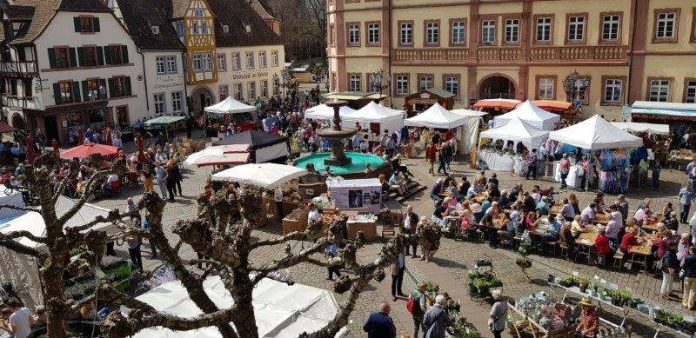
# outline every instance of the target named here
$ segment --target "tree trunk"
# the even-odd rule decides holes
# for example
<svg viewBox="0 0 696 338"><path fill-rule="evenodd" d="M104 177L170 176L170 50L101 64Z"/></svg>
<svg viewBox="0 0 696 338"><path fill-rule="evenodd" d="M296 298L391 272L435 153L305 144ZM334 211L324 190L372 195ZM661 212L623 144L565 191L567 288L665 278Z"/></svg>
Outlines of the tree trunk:
<svg viewBox="0 0 696 338"><path fill-rule="evenodd" d="M61 338L66 337L65 314L65 303L63 297L64 286L63 279L63 273L62 262L57 262L56 259L52 259L49 264L44 270L42 275L45 285L44 298L44 302L46 306L47 324L47 332L49 338ZM58 260L63 261L59 257Z"/></svg>
<svg viewBox="0 0 696 338"><path fill-rule="evenodd" d="M250 338L259 338L252 300L252 292L254 288L251 282L248 271L235 271L233 279L234 279L234 286L230 291L238 309L234 324L239 337Z"/></svg>

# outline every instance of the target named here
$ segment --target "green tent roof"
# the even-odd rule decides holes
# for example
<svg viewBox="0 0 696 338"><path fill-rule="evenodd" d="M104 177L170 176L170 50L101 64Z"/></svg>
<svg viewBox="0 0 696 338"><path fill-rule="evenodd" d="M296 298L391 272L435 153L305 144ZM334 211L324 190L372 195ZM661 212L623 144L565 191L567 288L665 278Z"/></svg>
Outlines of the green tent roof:
<svg viewBox="0 0 696 338"><path fill-rule="evenodd" d="M147 127L154 126L164 126L185 120L187 118L184 116L163 116L156 118L146 121L144 125Z"/></svg>

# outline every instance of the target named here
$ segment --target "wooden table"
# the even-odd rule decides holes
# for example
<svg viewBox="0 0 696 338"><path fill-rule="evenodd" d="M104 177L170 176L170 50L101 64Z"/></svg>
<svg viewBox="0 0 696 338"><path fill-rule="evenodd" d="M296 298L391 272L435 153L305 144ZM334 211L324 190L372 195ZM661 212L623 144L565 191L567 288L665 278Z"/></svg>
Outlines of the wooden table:
<svg viewBox="0 0 696 338"><path fill-rule="evenodd" d="M647 231L651 231L653 232L657 231L657 227L659 223L661 223L664 219L663 215L658 213L653 219L648 219L648 222L642 226L643 229Z"/></svg>
<svg viewBox="0 0 696 338"><path fill-rule="evenodd" d="M550 214L558 214L560 215L562 210L562 206L560 205L553 205L549 210Z"/></svg>
<svg viewBox="0 0 696 338"><path fill-rule="evenodd" d="M608 223L609 219L608 220L609 215L606 213L602 212L598 212L595 216L594 222L599 223L605 225Z"/></svg>

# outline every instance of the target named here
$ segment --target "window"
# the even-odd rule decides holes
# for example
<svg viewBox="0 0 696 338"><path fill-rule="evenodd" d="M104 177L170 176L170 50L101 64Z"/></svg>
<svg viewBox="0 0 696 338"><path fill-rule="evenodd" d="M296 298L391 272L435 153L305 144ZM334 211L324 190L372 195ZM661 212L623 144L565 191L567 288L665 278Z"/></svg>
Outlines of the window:
<svg viewBox="0 0 696 338"><path fill-rule="evenodd" d="M115 76L109 80L109 86L111 93L110 97L123 97L131 95L131 86L130 77L120 76Z"/></svg>
<svg viewBox="0 0 696 338"><path fill-rule="evenodd" d="M516 19L506 19L504 28L505 30L505 36L504 40L506 44L515 44L519 43L520 20L515 18Z"/></svg>
<svg viewBox="0 0 696 338"><path fill-rule="evenodd" d="M177 74L177 64L175 56L168 56L164 57L156 57L156 70L158 75L173 74ZM195 60L195 54L194 57Z"/></svg>
<svg viewBox="0 0 696 338"><path fill-rule="evenodd" d="M571 43L580 43L584 42L585 34L585 24L586 20L585 16L569 16L567 25L568 29L567 34L567 41Z"/></svg>
<svg viewBox="0 0 696 338"><path fill-rule="evenodd" d="M243 98L243 87L242 83L238 83L234 85L234 94L237 100L242 100Z"/></svg>
<svg viewBox="0 0 696 338"><path fill-rule="evenodd" d="M183 38L184 36L184 26L183 21L179 20L180 21L176 21L174 25L175 26L175 30L179 38Z"/></svg>
<svg viewBox="0 0 696 338"><path fill-rule="evenodd" d="M555 78L545 77L540 77L537 81L537 87L538 85L537 94L537 99L555 99Z"/></svg>
<svg viewBox="0 0 696 338"><path fill-rule="evenodd" d="M265 98L269 96L268 93L268 80L262 80L260 81L261 91L261 97L263 97Z"/></svg>
<svg viewBox="0 0 696 338"><path fill-rule="evenodd" d="M203 70L203 57L201 53L194 53L193 56L193 67L195 72L202 72Z"/></svg>
<svg viewBox="0 0 696 338"><path fill-rule="evenodd" d="M413 22L400 22L399 25L399 45L402 46L412 46L413 44Z"/></svg>
<svg viewBox="0 0 696 338"><path fill-rule="evenodd" d="M166 58L165 56L166 66L166 72L169 74L175 74L178 72L177 69L177 57L175 56L167 56Z"/></svg>
<svg viewBox="0 0 696 338"><path fill-rule="evenodd" d="M218 53L217 56L217 61L218 71L222 71L221 72L227 71L226 53Z"/></svg>
<svg viewBox="0 0 696 338"><path fill-rule="evenodd" d="M668 41L675 41L677 34L677 21L679 13L677 10L665 10L661 11L656 11L655 26L655 40Z"/></svg>
<svg viewBox="0 0 696 338"><path fill-rule="evenodd" d="M156 74L158 75L162 75L166 74L166 62L164 57L157 57L156 60Z"/></svg>
<svg viewBox="0 0 696 338"><path fill-rule="evenodd" d="M198 7L199 8L194 8L194 16L199 17L205 16L204 15L204 10L202 8Z"/></svg>
<svg viewBox="0 0 696 338"><path fill-rule="evenodd" d="M406 74L399 74L401 75L396 75L395 95L398 96L404 96L409 94L409 76Z"/></svg>
<svg viewBox="0 0 696 338"><path fill-rule="evenodd" d="M260 51L258 57L259 55L259 68L265 68L267 67L267 63L266 52L264 51Z"/></svg>
<svg viewBox="0 0 696 338"><path fill-rule="evenodd" d="M222 101L226 99L229 95L229 89L228 85L219 85L219 101Z"/></svg>
<svg viewBox="0 0 696 338"><path fill-rule="evenodd" d="M455 95L456 100L459 96L459 77L460 76L456 75L447 74L443 76L444 89L449 92Z"/></svg>
<svg viewBox="0 0 696 338"><path fill-rule="evenodd" d="M439 25L439 21L435 20L431 20L429 21L425 21L425 46L439 46L440 36Z"/></svg>
<svg viewBox="0 0 696 338"><path fill-rule="evenodd" d="M111 45L104 47L104 53L106 61L106 64L111 65L116 65L127 64L129 61L128 51L127 46L123 45Z"/></svg>
<svg viewBox="0 0 696 338"><path fill-rule="evenodd" d="M183 107L182 92L177 91L179 92L173 92L171 93L172 97L172 104L173 112L181 112L183 111Z"/></svg>
<svg viewBox="0 0 696 338"><path fill-rule="evenodd" d="M102 64L101 53L98 53L96 46L90 46L86 47L78 47L77 50L79 62L80 66L96 66Z"/></svg>
<svg viewBox="0 0 696 338"><path fill-rule="evenodd" d="M69 103L73 102L74 89L73 82L69 81L61 81L58 83L59 89L59 95L57 95L58 101L57 99L56 104L60 104Z"/></svg>
<svg viewBox="0 0 696 338"><path fill-rule="evenodd" d="M360 46L360 27L359 23L348 23L347 26L347 34L348 46Z"/></svg>
<svg viewBox="0 0 696 338"><path fill-rule="evenodd" d="M696 103L696 79L688 79L685 81L684 98L685 99L683 99L685 103Z"/></svg>
<svg viewBox="0 0 696 338"><path fill-rule="evenodd" d="M451 36L451 45L466 45L466 20L458 20L456 21L452 21L451 24L450 34Z"/></svg>
<svg viewBox="0 0 696 338"><path fill-rule="evenodd" d="M256 92L256 83L253 81L252 81L248 83L249 91L249 100L253 100L257 97Z"/></svg>
<svg viewBox="0 0 696 338"><path fill-rule="evenodd" d="M620 37L621 16L619 13L611 14L602 14L602 20L601 41L606 42L618 42Z"/></svg>
<svg viewBox="0 0 696 338"><path fill-rule="evenodd" d="M604 87L603 90L602 105L613 105L621 104L623 99L623 79L615 78L605 78L603 82Z"/></svg>
<svg viewBox="0 0 696 338"><path fill-rule="evenodd" d="M367 76L367 80L368 92L372 93L377 92L381 92L381 81L376 78L380 75L373 73L368 73Z"/></svg>
<svg viewBox="0 0 696 338"><path fill-rule="evenodd" d="M247 69L252 69L255 67L254 62L255 61L254 56L254 52L246 52L246 63Z"/></svg>
<svg viewBox="0 0 696 338"><path fill-rule="evenodd" d="M661 102L666 102L669 100L670 88L670 80L666 79L653 79L649 81L649 86L648 101Z"/></svg>
<svg viewBox="0 0 696 338"><path fill-rule="evenodd" d="M161 115L166 113L166 106L164 93L155 93L154 95L153 93L153 98L155 113L157 115Z"/></svg>
<svg viewBox="0 0 696 338"><path fill-rule="evenodd" d="M99 18L91 16L80 16L78 17L74 17L74 24L75 32L82 33L94 33L100 31Z"/></svg>
<svg viewBox="0 0 696 338"><path fill-rule="evenodd" d="M56 47L48 49L49 57L49 61L51 65L51 68L69 68L71 64L70 59L70 55L71 53L69 48L65 47Z"/></svg>
<svg viewBox="0 0 696 338"><path fill-rule="evenodd" d="M366 22L367 28L367 43L365 44L372 46L376 46L380 45L381 40L380 39L380 23L378 22L368 22L367 24Z"/></svg>
<svg viewBox="0 0 696 338"><path fill-rule="evenodd" d="M275 51L272 51L272 66L275 67L279 66L279 53L277 50L273 50Z"/></svg>
<svg viewBox="0 0 696 338"><path fill-rule="evenodd" d="M233 70L241 70L242 66L241 54L239 52L236 52L232 53L232 66Z"/></svg>
<svg viewBox="0 0 696 338"><path fill-rule="evenodd" d="M496 20L482 20L482 37L481 42L485 45L491 45L495 44L496 38L496 34L495 30Z"/></svg>
<svg viewBox="0 0 696 338"><path fill-rule="evenodd" d="M551 42L552 37L553 17L536 17L536 26L535 41L538 42L547 43Z"/></svg>
<svg viewBox="0 0 696 338"><path fill-rule="evenodd" d="M213 58L212 53L203 53L203 70L208 72L213 70Z"/></svg>
<svg viewBox="0 0 696 338"><path fill-rule="evenodd" d="M361 90L361 75L359 74L349 74L348 77L349 80L348 85L348 91L351 92L360 92Z"/></svg>
<svg viewBox="0 0 696 338"><path fill-rule="evenodd" d="M106 99L106 88L104 88L104 80L100 79L89 79L82 82L84 101L91 101L95 100Z"/></svg>
<svg viewBox="0 0 696 338"><path fill-rule="evenodd" d="M419 77L419 91L426 91L434 87L433 79L433 75L431 74L420 74Z"/></svg>

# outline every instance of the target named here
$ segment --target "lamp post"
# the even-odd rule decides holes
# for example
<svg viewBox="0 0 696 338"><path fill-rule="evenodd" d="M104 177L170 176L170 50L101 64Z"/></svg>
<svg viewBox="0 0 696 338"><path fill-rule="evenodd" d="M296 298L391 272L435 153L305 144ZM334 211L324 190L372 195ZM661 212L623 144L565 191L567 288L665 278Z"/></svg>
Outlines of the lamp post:
<svg viewBox="0 0 696 338"><path fill-rule="evenodd" d="M279 77L277 73L276 73L274 74L273 75L274 93L274 95L278 95L279 93L279 89L280 85L279 81Z"/></svg>
<svg viewBox="0 0 696 338"><path fill-rule="evenodd" d="M572 103L573 109L580 110L583 104L583 100L580 96L581 92L581 88L586 91L586 90L589 85L590 81L587 77L581 76L576 70L574 72L568 75L563 81L564 89L566 96L567 101Z"/></svg>
<svg viewBox="0 0 696 338"><path fill-rule="evenodd" d="M287 69L283 69L281 73L283 82L283 87L284 91L283 95L286 96L287 96L287 89L289 85L289 81L290 77L289 72Z"/></svg>
<svg viewBox="0 0 696 338"><path fill-rule="evenodd" d="M379 88L379 94L380 94L379 98L381 101L382 97L383 90L388 88L390 85L390 78L389 74L386 74L382 68L380 70L371 74L372 78L370 82L370 89ZM385 74L386 76L386 82L385 79Z"/></svg>

